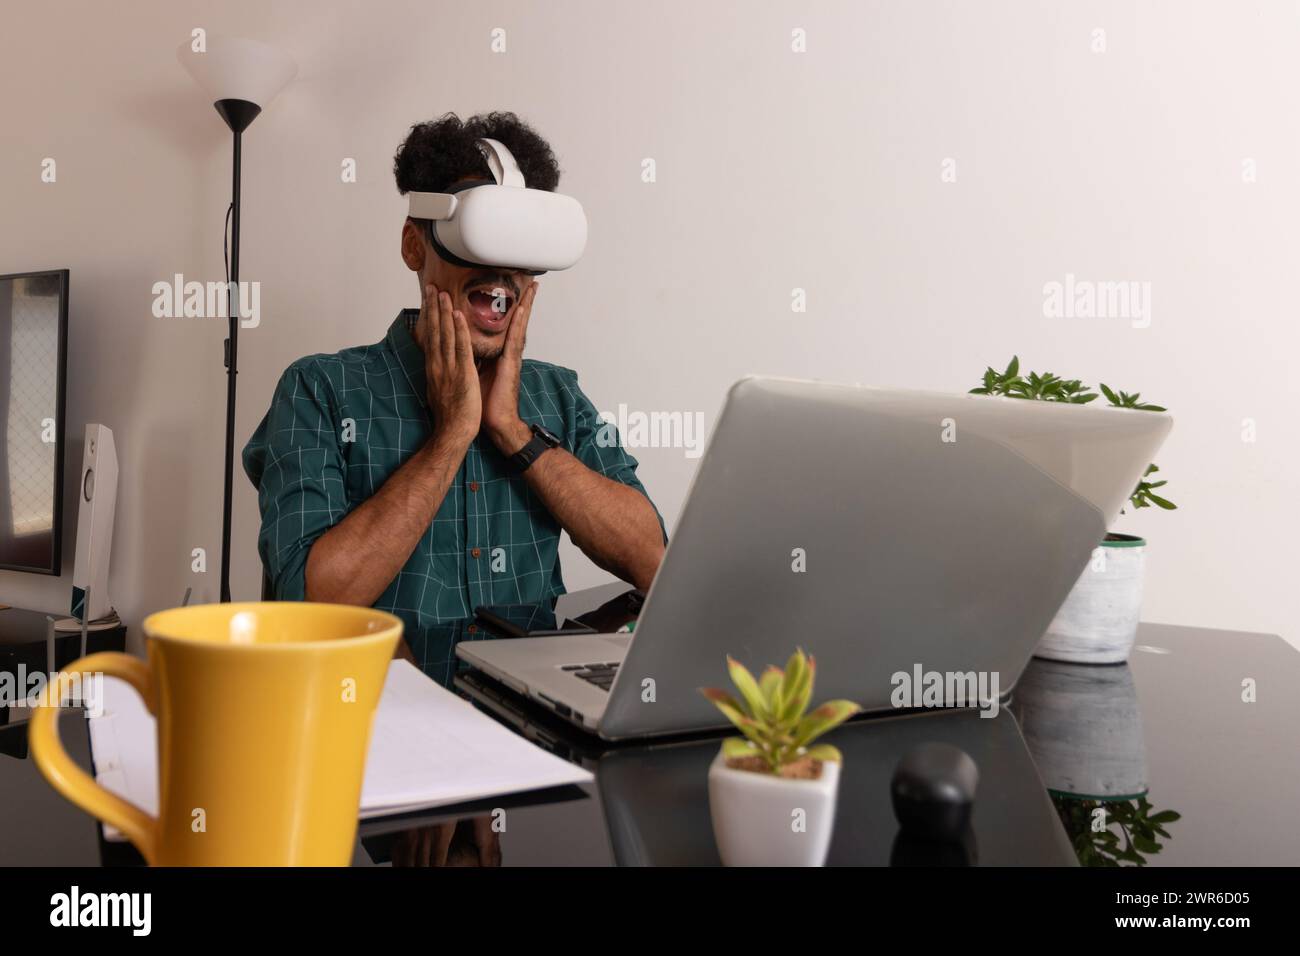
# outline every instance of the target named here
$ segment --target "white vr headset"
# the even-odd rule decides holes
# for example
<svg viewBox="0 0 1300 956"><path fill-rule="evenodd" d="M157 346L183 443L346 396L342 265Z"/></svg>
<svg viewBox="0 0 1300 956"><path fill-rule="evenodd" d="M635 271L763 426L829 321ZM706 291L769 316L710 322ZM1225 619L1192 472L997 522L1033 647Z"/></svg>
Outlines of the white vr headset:
<svg viewBox="0 0 1300 956"><path fill-rule="evenodd" d="M586 247L587 223L581 203L569 196L526 187L522 173L510 151L501 142L486 138L478 141L494 180L479 180L458 184L445 193L410 192L408 217L432 220L432 243L441 258L463 267L492 267L524 271L533 274L568 269L577 263Z"/></svg>

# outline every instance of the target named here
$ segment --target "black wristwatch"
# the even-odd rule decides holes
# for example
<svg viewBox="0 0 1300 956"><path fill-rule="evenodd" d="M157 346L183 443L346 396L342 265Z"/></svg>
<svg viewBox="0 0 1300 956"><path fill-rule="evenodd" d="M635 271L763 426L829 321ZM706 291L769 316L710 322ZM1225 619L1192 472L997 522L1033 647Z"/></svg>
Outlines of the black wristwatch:
<svg viewBox="0 0 1300 956"><path fill-rule="evenodd" d="M516 472L522 473L547 450L561 445L562 441L559 437L541 425L533 424L530 427L534 437L519 451L507 459Z"/></svg>

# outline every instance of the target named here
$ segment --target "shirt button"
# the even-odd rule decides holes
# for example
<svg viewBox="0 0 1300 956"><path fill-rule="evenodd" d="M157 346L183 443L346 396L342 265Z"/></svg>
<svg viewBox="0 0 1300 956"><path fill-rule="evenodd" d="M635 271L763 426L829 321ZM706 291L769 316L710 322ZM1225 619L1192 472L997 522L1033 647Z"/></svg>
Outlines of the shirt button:
<svg viewBox="0 0 1300 956"><path fill-rule="evenodd" d="M471 481L469 484L469 490L472 492L477 492L479 489L479 484L475 481Z"/></svg>
<svg viewBox="0 0 1300 956"><path fill-rule="evenodd" d="M471 548L471 556L474 558L479 558L481 553L481 549L477 547Z"/></svg>
<svg viewBox="0 0 1300 956"><path fill-rule="evenodd" d="M469 624L466 631L470 634L476 633L478 629L476 624Z"/></svg>

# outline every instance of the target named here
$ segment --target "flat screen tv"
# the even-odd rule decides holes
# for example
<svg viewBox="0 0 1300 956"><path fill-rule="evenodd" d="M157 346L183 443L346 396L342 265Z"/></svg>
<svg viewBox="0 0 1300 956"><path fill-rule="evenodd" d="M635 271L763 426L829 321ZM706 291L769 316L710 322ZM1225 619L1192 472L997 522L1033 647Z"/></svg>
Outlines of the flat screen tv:
<svg viewBox="0 0 1300 956"><path fill-rule="evenodd" d="M0 568L54 575L61 574L62 496L64 453L64 411L69 270L0 275Z"/></svg>

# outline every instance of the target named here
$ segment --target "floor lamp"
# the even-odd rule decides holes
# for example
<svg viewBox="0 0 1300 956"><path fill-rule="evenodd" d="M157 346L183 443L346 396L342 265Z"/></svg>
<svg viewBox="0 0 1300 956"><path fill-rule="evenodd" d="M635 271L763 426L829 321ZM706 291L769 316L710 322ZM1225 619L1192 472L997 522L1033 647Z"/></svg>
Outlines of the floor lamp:
<svg viewBox="0 0 1300 956"><path fill-rule="evenodd" d="M213 36L183 43L176 53L182 65L205 91L214 98L214 107L233 133L233 175L229 261L227 281L229 330L225 344L224 363L227 375L226 433L220 592L221 602L230 602L230 567L238 331L239 327L239 277L241 138L244 131L267 105L296 75L297 65L286 53L258 41Z"/></svg>

